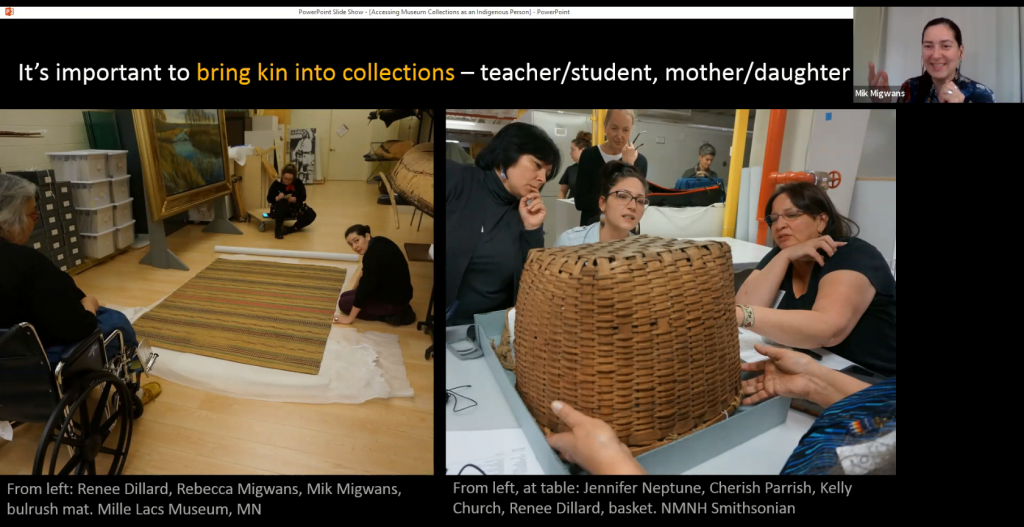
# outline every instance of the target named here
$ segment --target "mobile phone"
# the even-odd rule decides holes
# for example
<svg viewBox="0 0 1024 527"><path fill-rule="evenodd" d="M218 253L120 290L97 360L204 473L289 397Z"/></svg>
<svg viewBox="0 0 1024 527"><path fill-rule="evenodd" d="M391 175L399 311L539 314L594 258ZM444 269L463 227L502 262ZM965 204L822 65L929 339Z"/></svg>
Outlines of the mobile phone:
<svg viewBox="0 0 1024 527"><path fill-rule="evenodd" d="M269 215L267 213L263 213L262 216L264 218L269 218Z"/></svg>

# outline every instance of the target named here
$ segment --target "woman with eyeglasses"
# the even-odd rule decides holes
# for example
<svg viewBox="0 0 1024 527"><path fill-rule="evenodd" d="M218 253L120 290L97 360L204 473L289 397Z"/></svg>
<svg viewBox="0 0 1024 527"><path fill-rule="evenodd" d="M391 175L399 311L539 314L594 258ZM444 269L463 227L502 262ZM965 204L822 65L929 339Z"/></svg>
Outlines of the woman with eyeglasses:
<svg viewBox="0 0 1024 527"><path fill-rule="evenodd" d="M587 226L575 228L565 232L558 239L554 247L573 246L624 239L630 236L642 218L648 202L646 197L648 187L646 181L637 169L620 161L612 161L603 166L600 179L604 182L603 191L598 201L601 214L600 222Z"/></svg>
<svg viewBox="0 0 1024 527"><path fill-rule="evenodd" d="M645 178L648 172L648 162L632 142L635 137L631 135L635 124L635 112L631 109L608 109L604 125L607 141L585 149L580 155L576 183L573 192L576 209L581 211L581 227L596 224L600 218L599 202L602 183L600 176L602 167L611 161L621 161L634 167L639 174Z"/></svg>
<svg viewBox="0 0 1024 527"><path fill-rule="evenodd" d="M824 189L809 183L795 183L780 187L770 199L765 211L766 222L770 225L776 246L759 264L737 294L736 316L738 325L784 346L808 350L823 348L877 374L890 378L896 376L896 283L886 260L876 248L855 236L855 223L839 215Z"/></svg>
<svg viewBox="0 0 1024 527"><path fill-rule="evenodd" d="M56 367L65 351L91 336L98 328L106 339L116 330L121 330L126 348L135 348L140 346L129 319L121 312L101 306L96 298L87 295L78 288L73 278L51 262L48 256L26 245L29 241L39 216L36 197L40 191L35 184L18 176L0 173L0 277L0 330L7 330L21 323L28 323L33 326L48 358L51 369ZM148 404L162 392L158 383L151 383L140 388L139 396L143 404ZM121 351L121 340L113 339L105 348L109 359Z"/></svg>

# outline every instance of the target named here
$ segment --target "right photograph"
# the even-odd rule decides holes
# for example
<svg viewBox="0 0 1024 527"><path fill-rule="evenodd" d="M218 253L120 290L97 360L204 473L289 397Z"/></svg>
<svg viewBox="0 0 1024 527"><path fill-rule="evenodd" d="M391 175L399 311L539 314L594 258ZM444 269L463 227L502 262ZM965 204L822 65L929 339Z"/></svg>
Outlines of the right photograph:
<svg viewBox="0 0 1024 527"><path fill-rule="evenodd" d="M1021 32L1024 10L1020 7L854 7L854 103L965 103L1022 102L1023 44Z"/></svg>
<svg viewBox="0 0 1024 527"><path fill-rule="evenodd" d="M446 109L446 293L446 466L448 475L895 475L896 284L895 279L896 109Z"/></svg>

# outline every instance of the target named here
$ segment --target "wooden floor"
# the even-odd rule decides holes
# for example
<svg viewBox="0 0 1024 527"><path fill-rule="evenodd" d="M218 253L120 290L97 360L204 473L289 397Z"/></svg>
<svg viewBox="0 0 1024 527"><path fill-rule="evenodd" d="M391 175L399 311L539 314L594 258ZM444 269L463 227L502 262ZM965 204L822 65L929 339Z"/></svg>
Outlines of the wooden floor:
<svg viewBox="0 0 1024 527"><path fill-rule="evenodd" d="M423 358L431 342L415 325L397 329L382 323L355 322L357 330L398 334L410 383L416 397L372 401L359 405L310 405L244 400L206 393L161 380L163 395L145 408L144 416L136 423L125 474L433 474L433 383L434 363ZM191 225L167 238L171 250L191 269L187 272L157 269L137 263L150 249L134 250L76 276L76 283L87 294L98 297L100 303L128 307L149 306L175 290L217 258L214 247L220 245L328 252L352 254L343 237L345 228L357 223L370 225L373 234L386 236L404 248L404 243L434 243L432 218L426 216L418 233L408 211L399 216L400 229L396 230L392 207L377 205L377 183L333 182L307 186L308 202L318 215L314 224L302 232L276 241L269 223L267 232L259 233L255 223L236 223L245 235L204 234L200 225ZM13 444L0 439L0 474L29 474L43 426L27 424L16 430ZM433 263L410 263L415 296L412 305L421 321L425 316L433 282Z"/></svg>

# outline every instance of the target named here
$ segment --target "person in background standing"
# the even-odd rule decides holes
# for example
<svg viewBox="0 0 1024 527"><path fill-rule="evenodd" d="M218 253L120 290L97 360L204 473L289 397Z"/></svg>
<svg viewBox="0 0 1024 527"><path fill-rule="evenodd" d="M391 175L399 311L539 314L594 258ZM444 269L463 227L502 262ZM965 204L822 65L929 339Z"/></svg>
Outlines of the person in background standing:
<svg viewBox="0 0 1024 527"><path fill-rule="evenodd" d="M645 179L648 172L647 159L637 151L630 138L635 122L635 115L633 109L608 109L604 123L607 139L605 143L585 149L580 156L577 182L574 192L576 209L581 211L581 226L587 226L599 222L601 213L599 203L604 184L600 176L602 167L607 163L614 160L620 160L635 167Z"/></svg>
<svg viewBox="0 0 1024 527"><path fill-rule="evenodd" d="M571 157L574 163L566 169L559 183L560 184L559 199L567 199L574 196L573 189L575 189L579 165L578 163L583 150L592 146L592 134L583 131L579 131L577 137L572 141L571 148Z"/></svg>

